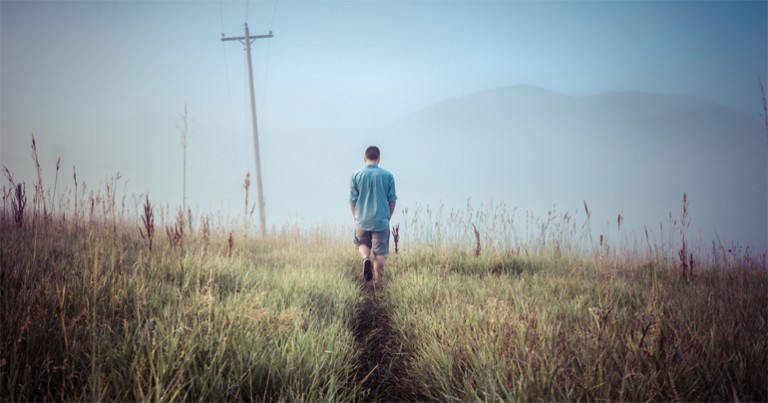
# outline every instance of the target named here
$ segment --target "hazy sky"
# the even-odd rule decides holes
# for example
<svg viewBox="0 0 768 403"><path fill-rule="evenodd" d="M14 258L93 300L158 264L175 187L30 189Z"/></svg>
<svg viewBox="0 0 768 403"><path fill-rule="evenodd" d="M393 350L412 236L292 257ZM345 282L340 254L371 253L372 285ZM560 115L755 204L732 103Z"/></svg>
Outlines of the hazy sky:
<svg viewBox="0 0 768 403"><path fill-rule="evenodd" d="M47 181L52 182L55 159L62 156L63 177L71 183L72 166L77 166L79 177L94 186L120 171L127 191L137 195L146 191L173 204L180 202L181 154L177 127L185 103L193 120L189 148L189 201L205 209L240 214L244 173L254 170L245 60L242 44L221 41L221 35L242 36L246 19L253 35L274 31L274 39L254 42L253 57L269 223L278 224L293 217L347 219L346 193L349 178L322 177L324 159L344 160L350 172L361 164L362 146L386 140L364 136L318 155L291 156L291 145L321 130L332 144L334 129L379 130L391 122L446 99L504 86L531 84L576 97L610 91L636 91L679 94L711 100L752 116L759 116L761 105L757 76L767 79L767 1L615 1L249 1L0 1L0 6L0 160L21 179L31 182L30 133L37 137ZM312 181L328 182L328 192L306 196L336 209L319 216L303 212L292 192L289 200L279 189L303 185L280 183L280 171L299 168L280 165L285 160L312 170Z"/></svg>

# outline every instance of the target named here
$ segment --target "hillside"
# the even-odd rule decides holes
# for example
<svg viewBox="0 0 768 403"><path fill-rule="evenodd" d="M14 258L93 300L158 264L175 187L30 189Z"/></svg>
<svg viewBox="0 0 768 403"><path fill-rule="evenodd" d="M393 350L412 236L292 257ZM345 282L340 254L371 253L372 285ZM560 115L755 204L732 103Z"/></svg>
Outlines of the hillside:
<svg viewBox="0 0 768 403"><path fill-rule="evenodd" d="M619 212L624 210L629 227L640 232L645 224L653 230L662 222L667 223L670 211L678 219L683 192L688 193L693 219L692 232L707 242L714 239L714 227L723 241L764 246L766 242L766 168L765 135L759 119L704 100L661 94L614 92L582 97L571 97L531 86L514 86L476 93L436 104L399 121L386 130L390 136L387 164L399 173L399 191L410 199L430 203L464 206L468 197L478 202L492 200L543 214L555 204L559 210L576 210L586 200L596 214L598 224L614 223Z"/></svg>

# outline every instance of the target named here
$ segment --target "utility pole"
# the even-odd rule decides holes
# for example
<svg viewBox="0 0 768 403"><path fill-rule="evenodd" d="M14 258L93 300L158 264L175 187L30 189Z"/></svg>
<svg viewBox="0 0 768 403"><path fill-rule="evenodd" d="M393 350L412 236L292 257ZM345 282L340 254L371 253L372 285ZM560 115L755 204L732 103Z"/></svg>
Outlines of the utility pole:
<svg viewBox="0 0 768 403"><path fill-rule="evenodd" d="M766 142L766 181L768 182L768 102L766 99L766 95L765 88L759 76L758 75L758 79L762 97L763 115L764 122L765 126ZM768 206L766 206L766 213L767 219L766 230L766 234L768 237ZM768 184L767 183L767 193L768 193Z"/></svg>
<svg viewBox="0 0 768 403"><path fill-rule="evenodd" d="M222 41L239 41L245 45L248 68L252 121L256 171L257 186L259 206L261 235L266 236L266 224L263 192L262 179L262 173L260 159L257 122L252 69L251 54L251 43L257 39L273 38L271 30L268 35L258 35L250 36L247 22L244 25L244 37L232 37L226 38L222 32Z"/></svg>

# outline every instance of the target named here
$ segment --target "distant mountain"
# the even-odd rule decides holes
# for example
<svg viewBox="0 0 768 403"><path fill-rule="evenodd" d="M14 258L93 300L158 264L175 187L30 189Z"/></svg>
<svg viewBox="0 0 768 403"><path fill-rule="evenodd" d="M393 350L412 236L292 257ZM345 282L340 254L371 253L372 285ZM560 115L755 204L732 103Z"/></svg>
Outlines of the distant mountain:
<svg viewBox="0 0 768 403"><path fill-rule="evenodd" d="M527 210L545 211L556 204L561 211L580 208L584 199L606 220L614 220L618 211L625 210L627 223L655 228L672 214L678 219L683 192L688 193L695 230L704 240L711 240L715 228L721 237L734 241L766 247L766 135L759 119L705 100L674 95L628 92L613 92L583 97L571 97L532 86L514 86L485 91L442 102L406 117L385 130L388 137L387 163L397 172L402 196L412 200L462 206L469 197L478 202L491 199Z"/></svg>

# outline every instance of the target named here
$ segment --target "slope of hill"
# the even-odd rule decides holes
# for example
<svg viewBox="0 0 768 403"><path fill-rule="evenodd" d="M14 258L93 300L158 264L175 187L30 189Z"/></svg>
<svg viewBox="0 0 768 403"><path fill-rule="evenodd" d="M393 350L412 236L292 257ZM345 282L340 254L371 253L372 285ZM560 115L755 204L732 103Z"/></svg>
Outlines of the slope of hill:
<svg viewBox="0 0 768 403"><path fill-rule="evenodd" d="M679 218L683 192L688 194L693 218L692 233L707 243L715 237L713 227L724 241L765 248L766 242L766 157L765 134L758 119L707 101L673 95L619 92L583 97L569 97L536 87L516 86L482 92L439 103L395 123L388 130L388 165L398 173L400 193L411 200L461 207L469 197L478 202L490 200L545 214L555 204L558 210L577 210L585 199L597 214L598 223L615 223L616 215L623 210L627 224L637 232L645 226L658 229L658 224Z"/></svg>

